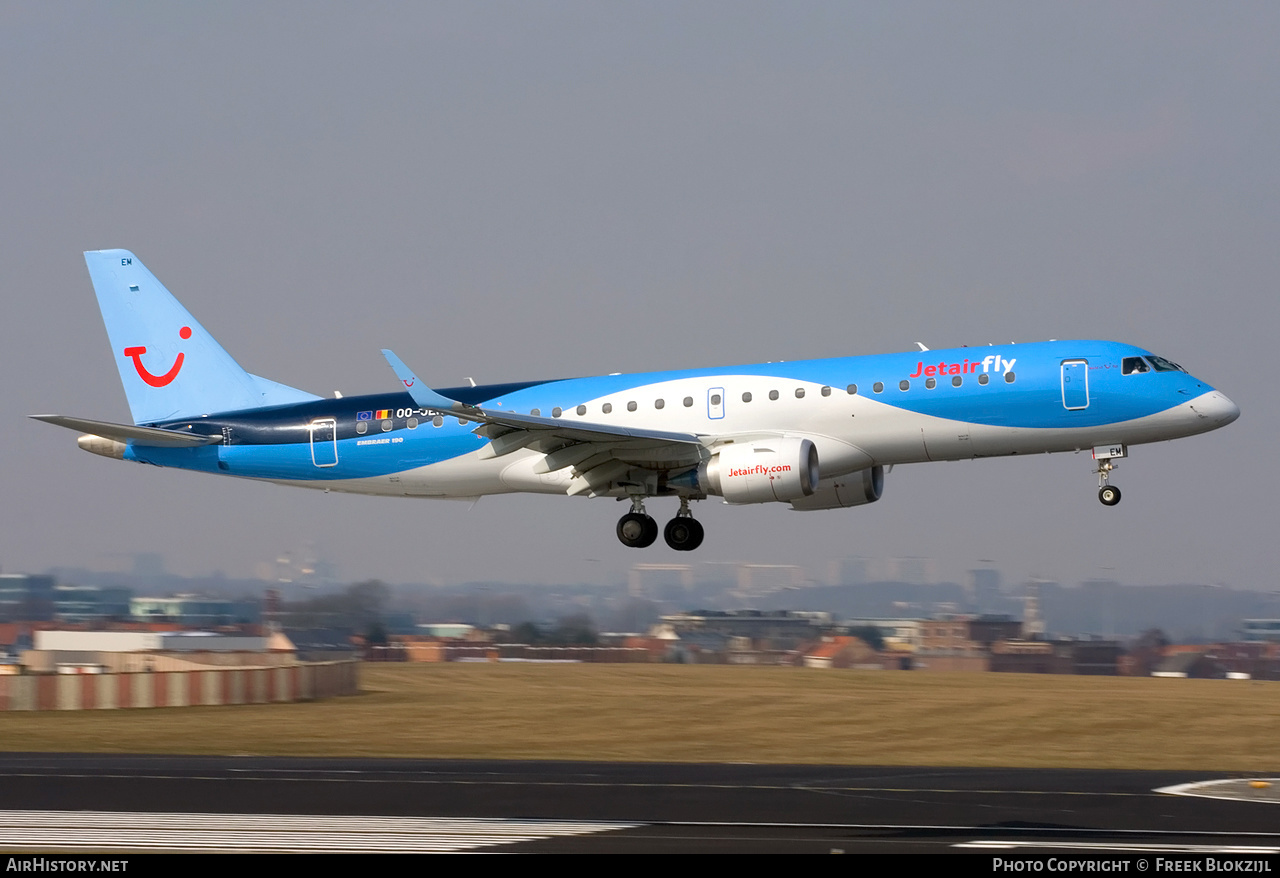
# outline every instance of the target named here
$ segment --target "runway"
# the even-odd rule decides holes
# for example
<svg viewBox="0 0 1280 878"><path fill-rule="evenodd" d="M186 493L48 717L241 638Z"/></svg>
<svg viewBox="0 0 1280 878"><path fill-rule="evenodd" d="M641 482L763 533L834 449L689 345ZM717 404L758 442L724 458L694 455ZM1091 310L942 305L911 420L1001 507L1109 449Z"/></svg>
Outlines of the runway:
<svg viewBox="0 0 1280 878"><path fill-rule="evenodd" d="M1280 812L1274 788L1239 784L1187 789L1179 786L1226 779L1205 773L1167 772L817 766L648 764L25 754L0 754L0 848L6 851L117 852L162 851L487 851L649 853L705 852L914 853L1182 852L1272 856L1280 849ZM1232 794L1233 787L1247 799L1204 797Z"/></svg>

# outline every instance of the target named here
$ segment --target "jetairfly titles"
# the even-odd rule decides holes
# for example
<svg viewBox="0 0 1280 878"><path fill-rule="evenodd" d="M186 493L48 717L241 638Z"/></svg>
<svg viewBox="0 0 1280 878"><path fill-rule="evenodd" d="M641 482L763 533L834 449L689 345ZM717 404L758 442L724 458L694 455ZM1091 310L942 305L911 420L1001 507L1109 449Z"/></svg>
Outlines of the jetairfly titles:
<svg viewBox="0 0 1280 878"><path fill-rule="evenodd" d="M952 363L940 362L937 366L931 365L927 366L922 362L917 363L916 371L908 377L915 378L926 376L960 375L974 373L981 367L981 372L986 373L994 371L1001 374L1013 371L1016 359L1005 360L999 355L989 355L979 362L966 359L961 363Z"/></svg>

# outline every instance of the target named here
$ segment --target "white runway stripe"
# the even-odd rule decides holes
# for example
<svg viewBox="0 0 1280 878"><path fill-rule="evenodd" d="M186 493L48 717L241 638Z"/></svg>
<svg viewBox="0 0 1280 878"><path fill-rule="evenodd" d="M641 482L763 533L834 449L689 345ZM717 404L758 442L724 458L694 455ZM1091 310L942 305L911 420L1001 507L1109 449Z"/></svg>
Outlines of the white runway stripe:
<svg viewBox="0 0 1280 878"><path fill-rule="evenodd" d="M1153 792L1176 795L1244 801L1252 801L1276 803L1280 802L1280 779L1252 777L1253 778L1229 778L1181 784L1158 788Z"/></svg>
<svg viewBox="0 0 1280 878"><path fill-rule="evenodd" d="M28 849L74 851L406 852L462 851L553 837L578 835L632 828L635 824L575 821L446 818L102 812L34 811L0 811L0 850Z"/></svg>

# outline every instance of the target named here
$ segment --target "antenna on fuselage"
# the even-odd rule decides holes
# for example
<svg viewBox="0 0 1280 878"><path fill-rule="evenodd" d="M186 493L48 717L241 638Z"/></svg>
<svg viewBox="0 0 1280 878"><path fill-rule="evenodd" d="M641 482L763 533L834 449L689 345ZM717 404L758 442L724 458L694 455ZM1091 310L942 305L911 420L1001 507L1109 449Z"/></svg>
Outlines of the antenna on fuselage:
<svg viewBox="0 0 1280 878"><path fill-rule="evenodd" d="M931 350L923 343L918 341L914 343L916 343L920 350L923 352Z"/></svg>

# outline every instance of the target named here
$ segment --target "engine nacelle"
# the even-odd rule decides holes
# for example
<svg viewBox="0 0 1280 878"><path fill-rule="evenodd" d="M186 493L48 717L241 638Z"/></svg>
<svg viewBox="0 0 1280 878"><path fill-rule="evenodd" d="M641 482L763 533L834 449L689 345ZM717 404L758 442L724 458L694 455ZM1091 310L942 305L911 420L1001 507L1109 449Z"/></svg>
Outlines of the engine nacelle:
<svg viewBox="0 0 1280 878"><path fill-rule="evenodd" d="M884 483L884 471L882 466L876 465L849 475L820 482L812 494L792 501L793 510L807 511L849 507L862 505L877 501L882 495Z"/></svg>
<svg viewBox="0 0 1280 878"><path fill-rule="evenodd" d="M700 483L711 494L723 496L727 503L741 504L796 500L813 494L819 482L818 450L810 439L788 437L774 440L764 440L724 446L712 459L701 466L698 474Z"/></svg>

